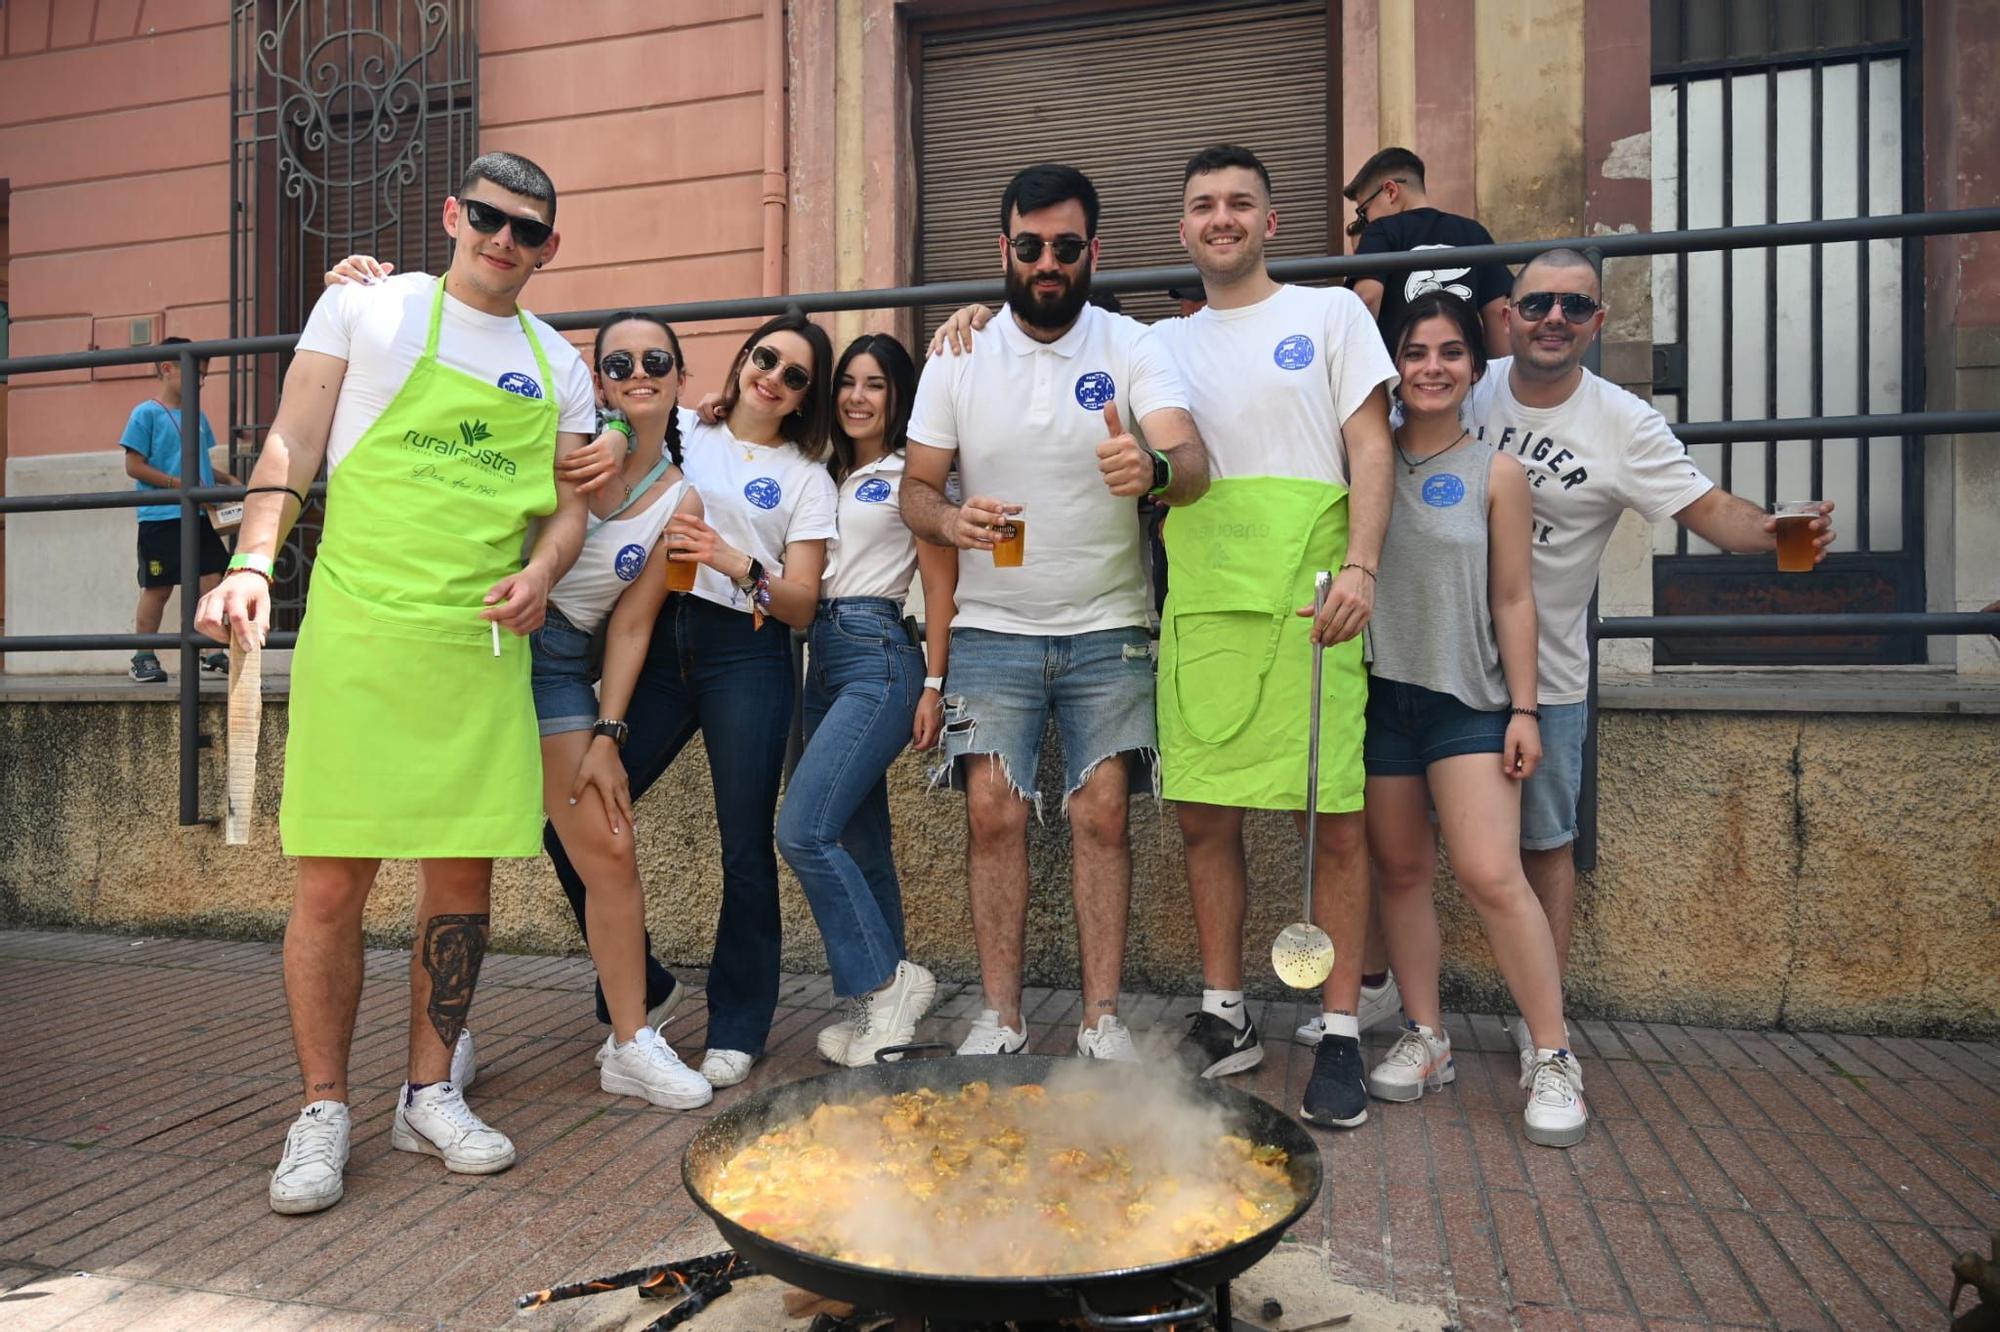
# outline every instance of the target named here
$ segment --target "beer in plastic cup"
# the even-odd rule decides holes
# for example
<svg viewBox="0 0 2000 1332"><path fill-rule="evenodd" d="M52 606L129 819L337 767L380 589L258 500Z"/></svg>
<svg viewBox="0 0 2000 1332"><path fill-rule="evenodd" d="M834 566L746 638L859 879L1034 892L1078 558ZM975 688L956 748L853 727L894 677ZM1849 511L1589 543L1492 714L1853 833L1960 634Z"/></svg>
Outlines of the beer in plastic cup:
<svg viewBox="0 0 2000 1332"><path fill-rule="evenodd" d="M679 592L684 593L692 591L695 585L699 566L697 562L668 559L666 563L666 584L669 592ZM671 554L673 548L670 544L662 553Z"/></svg>
<svg viewBox="0 0 2000 1332"><path fill-rule="evenodd" d="M997 535L993 551L994 567L1019 567L1023 564L1025 555L1025 527L1023 514L1018 512L1008 516L1003 532L1011 531L1011 535Z"/></svg>
<svg viewBox="0 0 2000 1332"><path fill-rule="evenodd" d="M1790 573L1809 572L1815 567L1816 551L1812 522L1819 516L1817 501L1792 501L1778 503L1773 510L1776 521L1776 557L1778 571Z"/></svg>

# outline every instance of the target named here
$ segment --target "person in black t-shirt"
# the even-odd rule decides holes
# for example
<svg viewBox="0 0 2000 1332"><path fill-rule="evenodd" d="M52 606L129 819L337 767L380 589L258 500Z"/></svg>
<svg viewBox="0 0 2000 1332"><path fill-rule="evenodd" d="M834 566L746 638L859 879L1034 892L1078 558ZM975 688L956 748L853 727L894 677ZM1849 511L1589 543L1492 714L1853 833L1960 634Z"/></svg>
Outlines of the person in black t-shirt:
<svg viewBox="0 0 2000 1332"><path fill-rule="evenodd" d="M1359 237L1355 254L1402 252L1433 247L1493 244L1491 234L1477 220L1432 208L1427 201L1424 163L1406 147L1385 148L1365 162L1342 192L1356 204L1356 214L1347 234ZM1444 267L1357 277L1350 285L1369 307L1386 336L1407 303L1429 290L1446 289L1469 301L1480 313L1489 356L1507 356L1508 346L1501 315L1511 290L1512 274L1504 264L1490 263L1467 267L1448 263Z"/></svg>

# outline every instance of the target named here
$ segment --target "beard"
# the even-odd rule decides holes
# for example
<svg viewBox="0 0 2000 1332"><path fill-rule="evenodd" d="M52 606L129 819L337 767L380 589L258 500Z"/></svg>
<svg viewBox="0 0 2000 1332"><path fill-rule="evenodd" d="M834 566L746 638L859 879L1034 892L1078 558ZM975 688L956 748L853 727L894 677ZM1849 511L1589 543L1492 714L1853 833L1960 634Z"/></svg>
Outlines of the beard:
<svg viewBox="0 0 2000 1332"><path fill-rule="evenodd" d="M1085 258L1074 277L1061 271L1055 275L1066 283L1060 292L1048 297L1038 296L1032 287L1036 274L1010 263L1006 275L1006 303L1021 323L1047 331L1058 332L1066 329L1075 321L1090 295L1092 270L1089 261Z"/></svg>

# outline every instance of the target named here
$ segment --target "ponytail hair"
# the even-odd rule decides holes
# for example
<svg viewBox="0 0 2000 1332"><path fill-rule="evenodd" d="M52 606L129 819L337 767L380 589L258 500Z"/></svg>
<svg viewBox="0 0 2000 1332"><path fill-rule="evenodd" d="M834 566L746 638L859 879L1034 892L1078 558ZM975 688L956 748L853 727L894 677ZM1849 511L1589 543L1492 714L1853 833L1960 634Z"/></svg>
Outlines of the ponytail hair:
<svg viewBox="0 0 2000 1332"><path fill-rule="evenodd" d="M677 335L671 325L656 313L637 310L623 310L614 314L598 327L593 347L593 369L597 368L602 359L604 342L609 329L624 322L643 322L655 326L663 333L675 360L676 369L684 383L686 372L686 363ZM677 394L675 401L670 404L664 446L672 464L679 468L683 458Z"/></svg>

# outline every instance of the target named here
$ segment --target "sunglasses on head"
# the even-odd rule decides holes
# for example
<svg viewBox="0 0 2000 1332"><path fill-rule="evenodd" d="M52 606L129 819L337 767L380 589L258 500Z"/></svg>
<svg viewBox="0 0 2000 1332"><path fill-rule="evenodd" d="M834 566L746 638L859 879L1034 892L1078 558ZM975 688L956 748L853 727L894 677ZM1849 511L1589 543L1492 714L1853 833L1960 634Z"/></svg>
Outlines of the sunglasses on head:
<svg viewBox="0 0 2000 1332"><path fill-rule="evenodd" d="M1580 325L1587 322L1603 308L1601 302L1584 294L1570 293L1534 292L1514 300L1514 307L1524 319L1535 323L1545 319L1559 303L1564 318L1570 323Z"/></svg>
<svg viewBox="0 0 2000 1332"><path fill-rule="evenodd" d="M671 374L675 366L675 359L671 351L659 348L646 348L636 361L630 351L615 351L602 357L598 367L604 377L615 382L623 381L632 377L636 366L643 369L649 378L662 379Z"/></svg>
<svg viewBox="0 0 2000 1332"><path fill-rule="evenodd" d="M794 364L784 363L776 352L767 345L759 345L750 352L749 361L759 372L768 374L782 367L781 381L786 388L796 392L804 392L811 385L811 375L804 369Z"/></svg>
<svg viewBox="0 0 2000 1332"><path fill-rule="evenodd" d="M513 237L517 244L527 248L538 248L547 243L553 233L553 225L534 218L509 214L497 206L475 199L466 199L461 201L465 217L474 230L484 235L495 235L504 227L511 226Z"/></svg>
<svg viewBox="0 0 2000 1332"><path fill-rule="evenodd" d="M1088 249L1089 240L1074 236L1063 236L1047 242L1039 235L1025 234L1009 238L1008 243L1018 262L1029 264L1037 262L1046 248L1051 249L1058 263L1069 264L1077 262Z"/></svg>

